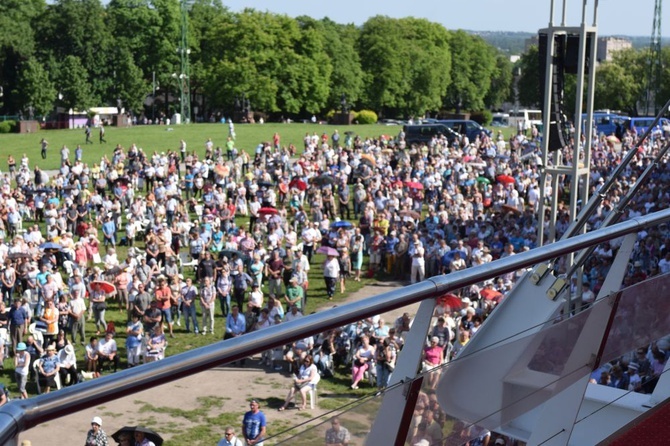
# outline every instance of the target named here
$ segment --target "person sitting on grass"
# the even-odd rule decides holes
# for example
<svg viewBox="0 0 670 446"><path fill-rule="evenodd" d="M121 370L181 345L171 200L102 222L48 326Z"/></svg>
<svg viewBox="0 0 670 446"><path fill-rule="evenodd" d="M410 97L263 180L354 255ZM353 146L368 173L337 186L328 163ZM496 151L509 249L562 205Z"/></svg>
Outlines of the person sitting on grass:
<svg viewBox="0 0 670 446"><path fill-rule="evenodd" d="M303 360L298 373L294 375L293 383L283 405L277 410L284 411L297 393L300 393L301 399L301 404L298 409L303 411L306 407L306 394L310 387L317 384L320 379L319 373L311 355L306 355Z"/></svg>

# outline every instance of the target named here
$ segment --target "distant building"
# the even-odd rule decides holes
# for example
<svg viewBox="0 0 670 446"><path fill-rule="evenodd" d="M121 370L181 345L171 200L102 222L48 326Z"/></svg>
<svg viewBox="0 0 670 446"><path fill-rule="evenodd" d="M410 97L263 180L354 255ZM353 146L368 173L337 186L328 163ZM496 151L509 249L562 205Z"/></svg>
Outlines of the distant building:
<svg viewBox="0 0 670 446"><path fill-rule="evenodd" d="M597 46L597 51L596 58L598 62L611 61L615 52L632 48L632 43L629 39L618 37L602 37L598 39Z"/></svg>

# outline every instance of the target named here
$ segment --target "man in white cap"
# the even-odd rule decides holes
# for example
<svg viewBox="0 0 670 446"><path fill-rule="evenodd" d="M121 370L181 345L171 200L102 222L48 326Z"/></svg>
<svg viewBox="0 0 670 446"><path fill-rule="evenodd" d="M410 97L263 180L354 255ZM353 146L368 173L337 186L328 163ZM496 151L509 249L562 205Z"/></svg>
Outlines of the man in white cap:
<svg viewBox="0 0 670 446"><path fill-rule="evenodd" d="M106 434L102 428L102 421L100 417L97 416L92 419L91 424L91 429L88 431L86 439L85 446L108 446L109 442Z"/></svg>

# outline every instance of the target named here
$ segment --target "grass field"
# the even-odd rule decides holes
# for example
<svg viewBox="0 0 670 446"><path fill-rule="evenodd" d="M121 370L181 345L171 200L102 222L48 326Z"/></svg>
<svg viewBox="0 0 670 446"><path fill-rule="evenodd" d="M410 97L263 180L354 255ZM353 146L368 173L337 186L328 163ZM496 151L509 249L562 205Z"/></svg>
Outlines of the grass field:
<svg viewBox="0 0 670 446"><path fill-rule="evenodd" d="M107 154L110 158L114 148L118 144L127 149L133 143L148 153L178 150L181 138L187 143L187 150L204 155L204 145L208 138L212 138L214 145L224 147L229 133L228 124L195 124L176 126L139 126L127 128L107 127L105 135L106 144L98 144L98 135L94 128L93 137L94 144L84 145L85 137L83 129L42 131L32 134L0 134L0 152L5 158L0 160L0 170L7 171L6 156L12 154L18 161L25 152L31 161L31 168L37 165L43 170L56 169L60 166L60 148L65 144L70 150L73 159L76 144L81 144L83 149L83 161L91 165L100 161L101 156ZM401 130L401 126L363 125L341 126L296 123L286 124L270 123L266 124L236 124L235 128L237 147L253 154L257 145L262 142L271 141L275 132L280 133L282 145L294 144L298 148L298 153L302 153L304 135L316 132L320 135L325 132L330 136L337 129L344 139L344 133L349 130L362 137L377 137L382 134L396 136ZM40 142L43 137L49 142L47 160L42 160L40 154Z"/></svg>

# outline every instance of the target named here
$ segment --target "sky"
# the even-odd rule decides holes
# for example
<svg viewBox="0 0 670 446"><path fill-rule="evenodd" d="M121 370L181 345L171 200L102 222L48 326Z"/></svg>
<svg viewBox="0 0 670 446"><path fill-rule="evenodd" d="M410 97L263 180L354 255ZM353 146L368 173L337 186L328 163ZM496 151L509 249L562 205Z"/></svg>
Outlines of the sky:
<svg viewBox="0 0 670 446"><path fill-rule="evenodd" d="M443 24L447 29L463 29L477 31L522 31L536 33L539 29L548 26L550 13L550 0L428 0L417 2L410 0L339 0L335 1L279 0L223 0L224 4L234 11L240 11L248 7L263 11L286 14L293 17L304 15L319 19L325 16L338 23L352 23L360 25L370 17L377 15L384 15L396 18L412 16L426 19ZM654 0L600 0L598 7L598 35L610 35L650 36L652 31ZM579 26L581 22L582 8L583 1L567 0L566 26ZM562 17L563 0L556 0L554 25L559 25ZM591 24L593 19L594 0L587 0L587 24ZM670 36L670 21L661 29L664 37Z"/></svg>

